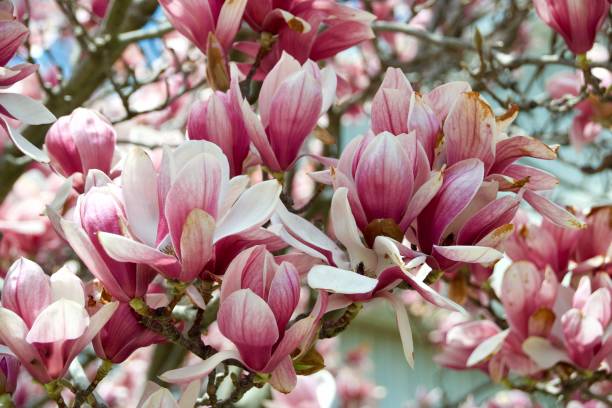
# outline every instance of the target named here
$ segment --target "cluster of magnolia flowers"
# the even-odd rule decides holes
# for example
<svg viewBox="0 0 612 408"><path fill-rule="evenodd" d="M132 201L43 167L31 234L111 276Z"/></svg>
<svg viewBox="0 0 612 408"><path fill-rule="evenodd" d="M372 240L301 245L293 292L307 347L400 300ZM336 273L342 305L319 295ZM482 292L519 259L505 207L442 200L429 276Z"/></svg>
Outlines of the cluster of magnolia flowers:
<svg viewBox="0 0 612 408"><path fill-rule="evenodd" d="M371 129L346 145L338 159L311 153L319 168L309 174L313 181L332 189L327 229L316 226L286 197L285 176L303 156L305 142L336 99L339 81L332 67L320 68L315 62L371 37L370 14L328 1L294 2L289 11L239 0L222 2L160 1L176 28L207 54L211 80L217 89L190 109L186 140L177 146L148 151L134 146L121 158L113 125L95 111L82 108L58 119L47 132L44 151L36 148L0 117L0 126L28 156L45 163L67 180L45 211L53 228L78 256L92 276L82 279L71 263L48 274L35 262L22 258L11 265L4 280L0 312L0 340L14 355L0 356L0 395L14 392L20 365L54 397L60 394L73 360L91 343L104 368L123 362L139 348L179 338L193 329L171 315L178 306L204 313L219 304L213 319L230 346L215 348L203 341L196 325L197 362L162 373L160 380L185 386L179 406L193 406L205 378L223 363L238 365L283 394L294 390L304 360L319 338L328 313L381 299L393 307L406 361L414 365L414 348L408 314L400 294L408 288L433 305L460 313L463 317L440 335L443 350L438 362L453 368L482 368L497 380L516 374L548 381L558 367L572 367L567 376L589 371L598 382L609 372L612 352L611 217L609 207L580 216L550 201L544 193L559 183L553 175L518 162L522 158L554 160L555 149L532 137L508 134L518 109L513 108L496 117L490 105L465 82L448 82L427 92L415 91L400 69L389 68L371 104ZM278 36L253 73L250 64L227 64L226 56L243 18L255 31ZM477 293L485 307L474 310L459 296L445 297L446 284L482 285L505 252L514 261L504 273L500 290ZM0 92L0 114L31 124L49 123L55 118L40 105L21 95ZM8 63L27 33L1 1L0 16L11 40L0 54L0 65ZM34 72L30 63L0 69L0 87L8 86ZM516 218L521 201L529 205L544 218L539 228ZM263 81L255 104L248 101L240 83L251 76ZM242 43L234 46L256 59L264 44ZM142 406L154 406L170 393L160 388ZM495 304L502 305L505 315L497 315ZM535 2L542 16L545 2Z"/></svg>

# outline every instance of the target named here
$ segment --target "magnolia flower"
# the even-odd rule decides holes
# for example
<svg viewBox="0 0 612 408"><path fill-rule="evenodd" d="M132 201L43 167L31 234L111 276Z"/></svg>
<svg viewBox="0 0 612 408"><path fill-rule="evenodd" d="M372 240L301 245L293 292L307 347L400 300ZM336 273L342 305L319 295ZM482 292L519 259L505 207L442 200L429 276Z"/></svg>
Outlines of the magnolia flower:
<svg viewBox="0 0 612 408"><path fill-rule="evenodd" d="M198 102L193 105L189 114L187 125L188 139L193 140L207 140L218 145L226 156L230 167L230 176L233 177L242 174L243 164L249 152L250 140L242 118L241 108L242 96L240 92L237 75L232 75L230 90L226 92L213 91L207 100Z"/></svg>
<svg viewBox="0 0 612 408"><path fill-rule="evenodd" d="M18 358L13 355L6 353L0 353L0 397L6 394L12 394L16 391L21 364L18 359Z"/></svg>
<svg viewBox="0 0 612 408"><path fill-rule="evenodd" d="M592 0L587 2L583 1L569 0L534 0L534 5L537 13L541 19L563 37L567 45L572 52L576 54L583 54L590 50L593 46L597 32L601 27L606 18L610 5L610 0Z"/></svg>
<svg viewBox="0 0 612 408"><path fill-rule="evenodd" d="M412 251L405 253L400 252L404 247L397 242L383 235L377 236L371 249L363 244L355 219L352 215L346 188L340 188L333 195L331 209L331 219L336 237L345 247L349 256L348 262L343 253L333 241L315 227L297 215L289 213L282 204L278 206L271 230L275 231L295 248L323 261L327 265L315 265L308 274L308 283L311 288L338 294L334 299L336 307L342 307L356 301L361 302L381 298L387 300L394 309L403 346L405 357L409 364L413 364L413 347L411 331L406 310L400 299L391 291L403 281L409 285L428 301L438 306L463 311L460 306L438 294L423 281L432 269L425 262L427 257ZM404 262L405 257L409 262Z"/></svg>
<svg viewBox="0 0 612 408"><path fill-rule="evenodd" d="M230 48L242 21L242 16L248 0L235 0L231 1L217 0L158 0L166 16L174 27L178 31L193 43L204 53L208 53L209 34L213 34L226 51Z"/></svg>
<svg viewBox="0 0 612 408"><path fill-rule="evenodd" d="M146 265L142 265L132 262L117 261L108 255L99 239L102 233L112 233L119 234L124 231L127 220L127 213L121 190L115 185L102 173L90 172L85 188L86 192L78 198L74 211L73 219L68 218L60 219L59 215L51 216L55 220L54 225L59 233L65 238L76 253L83 261L90 271L102 284L107 292L114 298L122 302L129 302L132 298L143 296L155 276L155 271ZM53 214L52 210L48 208L48 214Z"/></svg>
<svg viewBox="0 0 612 408"><path fill-rule="evenodd" d="M485 341L500 333L501 329L494 323L488 320L478 320L459 323L445 333L440 345L442 349L441 352L434 357L434 361L440 365L457 370L471 369L475 368L488 371L488 361L483 361L473 364L468 364L468 360L471 363L470 358L478 347Z"/></svg>
<svg viewBox="0 0 612 408"><path fill-rule="evenodd" d="M567 293L570 299L560 299L556 312L560 317L557 333L557 337L562 338L562 347L558 338L554 342L544 337L536 336L531 337L523 343L523 351L542 369L547 369L559 362L565 362L572 363L584 369L596 370L604 360L608 360L612 349L612 338L610 334L610 324L612 320L612 296L610 287L601 287L593 292L589 276L585 276L581 279L576 291Z"/></svg>
<svg viewBox="0 0 612 408"><path fill-rule="evenodd" d="M603 287L592 291L589 277L583 277L574 295L571 308L561 318L564 340L570 359L581 367L589 369L597 369L602 360L609 358L612 347L612 339L610 335L610 324L612 320L612 294L610 288Z"/></svg>
<svg viewBox="0 0 612 408"><path fill-rule="evenodd" d="M97 313L90 317L85 308L85 295L81 280L65 266L49 278L38 265L26 259L22 258L15 262L9 271L5 281L0 312L0 340L8 346L34 378L44 384L63 377L73 359L86 347L112 316L119 305L115 302L106 304Z"/></svg>
<svg viewBox="0 0 612 408"><path fill-rule="evenodd" d="M229 177L229 165L227 159L219 147L212 143L204 141L187 141L171 152L166 151L158 172L149 157L142 149L134 148L127 157L122 175L122 193L125 204L125 219L124 228L98 233L99 241L108 255L117 262L149 265L168 278L189 282L206 270L215 271L207 266L216 256L216 247L225 248L224 243L237 246L227 254L220 253L219 257L230 256L247 245L241 239L248 242L250 238L266 240L266 235L260 236L256 232L269 218L275 207L282 187L274 180L259 183L247 189L248 176Z"/></svg>
<svg viewBox="0 0 612 408"><path fill-rule="evenodd" d="M330 67L320 70L316 64L309 60L302 65L289 54L284 53L280 60L266 77L263 82L258 102L260 118L258 119L246 100L242 102L242 113L247 131L261 158L264 165L274 172L284 171L293 165L306 138L315 127L319 117L328 110L334 100L336 88L336 75Z"/></svg>
<svg viewBox="0 0 612 408"><path fill-rule="evenodd" d="M289 392L295 387L297 379L293 364L292 353L298 348L303 352L309 349L319 321L326 308L326 299L324 295L320 297L311 314L307 317L296 321L288 328L288 323L298 304L300 291L299 276L294 266L288 262L276 263L272 255L262 246L257 246L240 253L229 266L224 276L221 288L218 321L220 332L235 345L237 350L221 351L199 364L169 371L159 377L166 382L186 382L206 376L221 362L228 359L238 359L251 371L270 374L270 384L276 389L283 392Z"/></svg>
<svg viewBox="0 0 612 408"><path fill-rule="evenodd" d="M23 95L6 92L0 92L0 135L7 135L22 152L37 161L49 162L47 155L21 135L18 131L10 127L3 116L20 121L25 124L44 124L53 122L56 118L41 103ZM9 0L0 13L0 90L7 88L36 71L37 65L25 63L9 67L5 66L13 57L28 35L28 28L13 18L13 6Z"/></svg>
<svg viewBox="0 0 612 408"><path fill-rule="evenodd" d="M50 158L50 165L60 174L65 177L77 176L75 182L80 189L90 169L96 169L108 175L112 168L116 138L116 134L112 126L96 112L82 108L76 108L71 115L61 117L51 126L45 138L45 146Z"/></svg>
<svg viewBox="0 0 612 408"><path fill-rule="evenodd" d="M365 11L347 6L332 0L311 1L289 0L277 0L265 1L249 0L244 15L245 21L256 31L274 34L277 38L261 62L256 79L270 71L285 51L302 63L310 59L315 61L330 58L344 50L373 38L374 34L370 26L375 16ZM259 51L260 44L253 42L236 43L236 48L254 59ZM251 64L243 64L244 69L248 70Z"/></svg>

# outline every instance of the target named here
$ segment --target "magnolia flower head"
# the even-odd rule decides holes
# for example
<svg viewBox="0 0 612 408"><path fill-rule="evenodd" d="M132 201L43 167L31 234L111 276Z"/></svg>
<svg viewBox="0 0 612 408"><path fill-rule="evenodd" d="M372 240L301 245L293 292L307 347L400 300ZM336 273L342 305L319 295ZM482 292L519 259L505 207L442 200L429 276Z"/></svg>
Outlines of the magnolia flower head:
<svg viewBox="0 0 612 408"><path fill-rule="evenodd" d="M334 101L336 88L336 75L331 68L320 69L315 63L309 60L302 65L289 54L285 53L264 79L258 101L259 118L255 115L247 101L242 101L242 113L246 129L264 165L273 172L285 171L291 167L297 158L306 138L314 129L320 116L326 112Z"/></svg>
<svg viewBox="0 0 612 408"><path fill-rule="evenodd" d="M534 0L534 5L538 15L543 21L563 37L569 49L576 54L583 54L590 50L593 46L597 32L601 27L610 8L610 4L609 0L593 0L588 2L571 0Z"/></svg>
<svg viewBox="0 0 612 408"><path fill-rule="evenodd" d="M125 204L125 222L122 229L107 230L99 235L99 242L109 257L117 262L150 267L168 278L189 282L207 271L214 272L214 263L217 257L222 261L224 256L234 255L234 250L217 255L217 247L228 249L224 245L242 237L241 250L252 239L266 241L266 236L257 235L258 229L268 220L276 205L280 192L280 185L274 180L258 183L247 189L248 177L238 176L231 178L228 161L220 148L208 141L186 141L172 152L165 151L159 170L155 168L148 154L140 149L134 148L127 157L122 175L121 193Z"/></svg>
<svg viewBox="0 0 612 408"><path fill-rule="evenodd" d="M54 273L51 277L47 276L38 265L22 257L14 263L6 277L0 310L0 341L8 346L34 378L44 384L63 377L72 361L91 341L111 317L118 306L116 302L106 304L90 318L85 308L85 295L81 281L67 266Z"/></svg>

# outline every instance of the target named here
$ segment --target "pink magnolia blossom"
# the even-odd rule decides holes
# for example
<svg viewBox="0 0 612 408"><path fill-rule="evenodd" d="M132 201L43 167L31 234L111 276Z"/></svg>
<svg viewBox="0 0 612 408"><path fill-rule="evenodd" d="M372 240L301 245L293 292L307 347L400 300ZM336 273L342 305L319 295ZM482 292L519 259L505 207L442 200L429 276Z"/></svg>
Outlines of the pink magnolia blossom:
<svg viewBox="0 0 612 408"><path fill-rule="evenodd" d="M328 110L335 98L336 84L336 75L330 67L320 70L316 64L309 60L302 65L289 54L285 53L263 81L258 103L260 118L255 115L246 100L242 102L242 112L246 129L261 158L264 165L274 172L285 171L293 165L305 140L315 127L319 117Z"/></svg>
<svg viewBox="0 0 612 408"><path fill-rule="evenodd" d="M266 244L272 236L259 228L268 220L276 205L282 187L274 180L258 183L247 189L248 176L229 177L230 171L227 159L219 147L207 141L187 141L171 152L166 151L157 171L149 157L142 149L134 148L127 157L123 171L121 190L125 204L125 215L124 228L100 233L98 239L108 255L118 263L132 263L151 266L168 278L189 282L205 271L215 272L216 265L210 266L211 261L226 265L226 260L254 241Z"/></svg>
<svg viewBox="0 0 612 408"><path fill-rule="evenodd" d="M610 8L610 4L609 0L594 0L587 2L576 0L534 0L534 5L537 13L543 21L563 37L567 45L572 52L576 54L583 54L590 50L593 46L597 32L604 22Z"/></svg>
<svg viewBox="0 0 612 408"><path fill-rule="evenodd" d="M158 0L166 16L176 30L182 34L206 54L208 50L209 35L213 34L226 51L230 48L242 21L242 17L248 0L235 0L231 1L217 0Z"/></svg>
<svg viewBox="0 0 612 408"><path fill-rule="evenodd" d="M375 37L370 25L375 18L372 14L356 8L349 7L332 0L275 0L265 1L249 0L244 15L245 20L255 31L271 33L278 36L271 49L262 60L256 79L268 73L281 57L283 52L287 52L302 64L309 59L316 61L329 58L348 48L357 45ZM235 47L254 59L259 51L260 45L254 42L237 43Z"/></svg>
<svg viewBox="0 0 612 408"><path fill-rule="evenodd" d="M2 306L0 310L0 340L9 347L35 379L45 384L63 377L72 361L91 341L111 317L118 306L116 302L106 304L97 313L90 317L85 308L85 295L82 284L78 277L65 266L49 278L37 264L22 258L14 263L7 276L3 289Z"/></svg>
<svg viewBox="0 0 612 408"><path fill-rule="evenodd" d="M60 234L65 238L90 271L102 284L107 292L114 298L122 302L129 302L132 298L143 296L155 276L155 271L148 266L134 263L117 261L108 255L100 241L100 235L104 233L120 234L125 228L127 218L125 206L121 190L108 179L103 173L99 173L97 181L98 185L86 186L86 192L78 198L73 217L59 219L59 215L55 216L55 226ZM89 183L93 182L94 177L89 177ZM97 173L93 172L89 176L93 176Z"/></svg>
<svg viewBox="0 0 612 408"><path fill-rule="evenodd" d="M230 88L227 92L213 91L207 100L196 102L192 107L189 114L187 126L189 140L207 140L218 145L226 156L230 167L230 176L233 177L242 174L243 164L249 153L250 139L243 122L241 110L242 96L240 92L237 75L232 75Z"/></svg>
<svg viewBox="0 0 612 408"><path fill-rule="evenodd" d="M538 140L524 136L507 136L506 131L519 112L514 108L497 118L488 103L476 92L471 92L468 84L463 82L451 82L438 87L423 96L413 90L401 70L390 68L386 73L384 81L372 102L372 128L375 133L385 130L397 135L413 131L426 154L432 169L440 169L444 165L451 166L467 159L479 159L482 163L484 180L498 183L500 191L521 191L522 197L539 212L559 225L574 228L583 226L574 216L536 192L554 188L558 182L555 177L541 170L515 163L519 158L528 157L549 160L556 158L555 151Z"/></svg>
<svg viewBox="0 0 612 408"><path fill-rule="evenodd" d="M17 387L17 382L19 375L21 364L18 359L18 358L13 355L6 353L0 353L0 397L4 394L13 394Z"/></svg>
<svg viewBox="0 0 612 408"><path fill-rule="evenodd" d="M326 295L322 294L309 317L298 320L288 328L288 324L298 304L300 291L299 276L294 266L288 262L276 263L272 255L262 246L255 246L243 252L232 261L225 274L221 288L218 321L220 332L236 346L237 350L219 352L201 363L183 368L172 370L163 374L160 378L168 382L186 382L206 376L218 364L227 359L234 358L240 360L250 370L262 373L270 373L270 384L279 391L288 392L294 388L297 380L291 353L297 348L303 351L308 349L316 331L317 325L326 308Z"/></svg>
<svg viewBox="0 0 612 408"><path fill-rule="evenodd" d="M443 366L457 370L474 369L480 369L486 372L489 370L489 361L480 361L472 365L470 359L480 344L489 339L503 332L494 322L487 320L465 321L455 325L448 330L439 341L442 351L433 358L435 362Z"/></svg>
<svg viewBox="0 0 612 408"><path fill-rule="evenodd" d="M591 283L589 277L583 277L573 297L572 308L561 317L564 341L570 359L579 366L588 369L597 369L600 363L605 359L609 361L612 350L612 339L610 332L612 317L612 294L610 288L603 287L593 291L591 289Z"/></svg>
<svg viewBox="0 0 612 408"><path fill-rule="evenodd" d="M96 169L110 176L115 148L116 134L112 126L96 112L82 108L76 108L71 115L61 117L51 126L45 138L45 146L50 158L50 164L57 172L65 177L76 176L73 181L78 189L82 188L84 181L84 177L88 174L89 170Z"/></svg>

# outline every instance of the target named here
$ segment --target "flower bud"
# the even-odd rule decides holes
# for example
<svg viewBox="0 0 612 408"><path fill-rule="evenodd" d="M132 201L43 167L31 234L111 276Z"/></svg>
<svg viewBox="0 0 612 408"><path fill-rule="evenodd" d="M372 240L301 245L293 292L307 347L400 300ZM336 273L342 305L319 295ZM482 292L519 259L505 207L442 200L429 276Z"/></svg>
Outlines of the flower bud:
<svg viewBox="0 0 612 408"><path fill-rule="evenodd" d="M84 176L92 169L97 169L109 175L111 169L115 147L116 133L110 124L94 111L78 107L71 115L60 117L49 130L46 136L45 145L51 160L51 164L56 171L66 178L78 172Z"/></svg>

